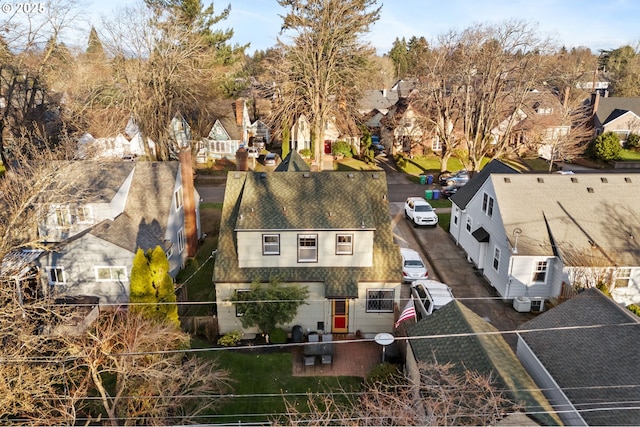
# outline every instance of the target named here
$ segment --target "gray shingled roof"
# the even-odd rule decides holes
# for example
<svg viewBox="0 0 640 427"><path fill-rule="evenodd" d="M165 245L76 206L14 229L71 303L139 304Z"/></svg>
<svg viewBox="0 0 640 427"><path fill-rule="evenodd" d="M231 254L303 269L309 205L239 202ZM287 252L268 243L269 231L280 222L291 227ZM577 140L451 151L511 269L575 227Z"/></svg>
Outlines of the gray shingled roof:
<svg viewBox="0 0 640 427"><path fill-rule="evenodd" d="M636 317L593 287L520 326L519 334L566 395L581 413L588 425L638 425L640 414L637 403L640 399L640 326ZM579 328L563 330L547 330L553 328L575 327L598 326L591 328ZM637 408L627 410L619 409L626 406ZM604 410L591 411L599 408Z"/></svg>
<svg viewBox="0 0 640 427"><path fill-rule="evenodd" d="M518 228L522 230L518 239L518 251L520 255L544 256L558 253L566 265L608 265L631 266L640 265L640 245L637 240L640 235L640 197L640 174L613 173L568 175L552 174L492 174L490 178L494 188L501 218L509 239L514 244L512 230Z"/></svg>
<svg viewBox="0 0 640 427"><path fill-rule="evenodd" d="M134 167L136 163L132 162L112 161L79 161L73 162L59 161L59 179L46 189L50 194L46 196L47 203L67 203L81 199L86 203L95 203L111 201Z"/></svg>
<svg viewBox="0 0 640 427"><path fill-rule="evenodd" d="M274 170L276 172L282 172L286 171L291 172L309 172L310 168L308 164L304 161L300 155L296 150L291 150L285 157L278 165Z"/></svg>
<svg viewBox="0 0 640 427"><path fill-rule="evenodd" d="M358 101L358 109L367 111L376 110L387 110L395 104L398 100L398 92L389 90L385 91L381 90L366 90Z"/></svg>
<svg viewBox="0 0 640 427"><path fill-rule="evenodd" d="M472 176L469 181L454 194L451 199L459 208L464 210L473 197L484 183L491 173L503 173L507 174L512 173L519 173L518 170L498 160L493 160L486 165L483 169Z"/></svg>
<svg viewBox="0 0 640 427"><path fill-rule="evenodd" d="M214 274L214 281L219 282L250 283L255 278L265 281L277 275L287 282L325 282L327 297L356 297L358 282L377 281L397 282L401 276L401 261L398 247L393 241L387 198L386 175L382 172L316 172L312 173L296 172L258 173L254 172L229 172L226 185ZM296 229L302 230L343 229L361 228L363 222L365 228L374 229L373 267L367 268L318 267L308 268L285 267L273 268L239 268L234 229L246 230L261 229L277 230Z"/></svg>
<svg viewBox="0 0 640 427"><path fill-rule="evenodd" d="M616 118L625 112L630 111L634 112L636 115L640 116L640 97L600 97L598 103L596 114L598 121L603 125Z"/></svg>
<svg viewBox="0 0 640 427"><path fill-rule="evenodd" d="M173 196L173 189L179 168L179 162L135 162L135 169L124 212L113 220L104 221L94 227L90 233L95 236L133 252L139 247L145 249L151 249L158 245L163 246L165 233Z"/></svg>
<svg viewBox="0 0 640 427"><path fill-rule="evenodd" d="M458 301L453 301L407 329L407 334L410 339L411 349L416 360L425 362L442 364L453 363L460 374L469 369L496 378L498 388L503 388L510 398L516 402L523 402L527 411L536 412L535 419L543 425L556 425L560 422L555 416L551 415L552 407L529 375L503 337L499 334L497 329ZM414 338L412 337L447 335L441 338ZM449 336L456 334L470 334L467 336Z"/></svg>

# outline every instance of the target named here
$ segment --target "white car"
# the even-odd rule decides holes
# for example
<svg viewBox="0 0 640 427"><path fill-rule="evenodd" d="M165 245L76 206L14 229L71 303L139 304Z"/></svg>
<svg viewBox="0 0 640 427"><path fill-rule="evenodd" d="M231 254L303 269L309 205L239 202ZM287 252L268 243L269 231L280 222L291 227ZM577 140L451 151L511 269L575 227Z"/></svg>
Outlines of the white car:
<svg viewBox="0 0 640 427"><path fill-rule="evenodd" d="M428 279L428 270L419 254L415 250L407 248L401 248L402 262L403 282L411 282L415 280L424 279Z"/></svg>
<svg viewBox="0 0 640 427"><path fill-rule="evenodd" d="M436 310L454 300L454 297L450 287L443 283L433 280L415 280L411 286L411 293L413 297L417 314L419 319L430 315Z"/></svg>
<svg viewBox="0 0 640 427"><path fill-rule="evenodd" d="M417 227L421 225L436 226L438 223L438 217L434 208L422 197L409 197L405 202L404 209L405 213L405 217L413 222L414 227Z"/></svg>
<svg viewBox="0 0 640 427"><path fill-rule="evenodd" d="M260 151L257 147L250 147L247 149L248 153L248 157L251 158L255 158L257 159L259 157Z"/></svg>

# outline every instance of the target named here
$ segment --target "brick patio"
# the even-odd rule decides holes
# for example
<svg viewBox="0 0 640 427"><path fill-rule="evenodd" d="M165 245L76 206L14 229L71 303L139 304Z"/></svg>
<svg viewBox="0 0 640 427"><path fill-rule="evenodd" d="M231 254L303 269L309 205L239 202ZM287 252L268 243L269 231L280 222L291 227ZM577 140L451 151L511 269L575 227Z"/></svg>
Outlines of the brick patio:
<svg viewBox="0 0 640 427"><path fill-rule="evenodd" d="M305 367L303 364L303 350L302 346L292 348L292 354L293 363L292 376L356 376L364 378L371 369L381 362L382 354L382 350L381 346L373 341L351 341L355 338L350 336L345 340L335 339L335 351L332 365L321 365L318 360L315 365Z"/></svg>

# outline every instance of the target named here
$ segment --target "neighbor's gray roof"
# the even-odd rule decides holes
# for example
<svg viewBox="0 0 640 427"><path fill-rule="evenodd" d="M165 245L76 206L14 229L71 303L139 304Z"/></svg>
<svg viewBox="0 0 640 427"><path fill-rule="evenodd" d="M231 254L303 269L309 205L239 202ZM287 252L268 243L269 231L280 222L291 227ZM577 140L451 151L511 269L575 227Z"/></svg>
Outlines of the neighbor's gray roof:
<svg viewBox="0 0 640 427"><path fill-rule="evenodd" d="M296 150L291 150L285 157L278 165L274 170L276 172L282 172L286 171L291 172L310 172L310 167L302 158Z"/></svg>
<svg viewBox="0 0 640 427"><path fill-rule="evenodd" d="M358 282L375 281L398 282L401 276L401 265L399 249L393 241L387 198L386 175L382 172L277 172L267 173L245 172L229 172L226 183L224 203L221 220L214 276L216 282L248 283L256 279L267 281L273 276L278 276L287 282L325 282L327 297L356 297ZM238 263L235 230L285 230L360 229L364 223L365 228L374 229L373 268L319 267L239 268Z"/></svg>
<svg viewBox="0 0 640 427"><path fill-rule="evenodd" d="M138 248L151 249L158 245L163 246L164 238L173 198L173 190L179 169L179 162L142 162L135 162L135 169L124 212L113 220L106 220L95 226L90 233L95 236L133 252Z"/></svg>
<svg viewBox="0 0 640 427"><path fill-rule="evenodd" d="M549 414L553 412L551 406L497 329L460 302L456 300L446 305L407 329L407 333L413 354L417 361L442 364L453 363L459 373L469 370L496 377L499 389L503 389L514 402L523 402L527 411L537 413L534 417L543 425L558 425L560 420ZM434 335L443 335L442 338L433 338ZM450 336L457 334L469 334L462 336ZM430 338L414 338L428 335Z"/></svg>
<svg viewBox="0 0 640 427"><path fill-rule="evenodd" d="M517 169L504 163L499 160L491 160L480 172L476 172L464 186L459 189L451 198L451 199L459 208L464 210L473 197L484 183L491 173L520 173Z"/></svg>
<svg viewBox="0 0 640 427"><path fill-rule="evenodd" d="M640 97L600 97L598 103L596 114L598 121L603 125L616 118L628 111L631 111L640 117Z"/></svg>
<svg viewBox="0 0 640 427"><path fill-rule="evenodd" d="M638 425L640 414L637 403L640 399L640 331L638 318L596 289L591 288L547 311L520 326L519 334L566 395L579 410L588 425ZM626 405L637 409L622 410ZM575 327L571 329L551 329Z"/></svg>
<svg viewBox="0 0 640 427"><path fill-rule="evenodd" d="M501 218L508 238L512 246L516 243L512 230L520 229L517 245L519 255L544 256L558 254L566 265L582 266L587 265L604 265L635 266L640 265L640 246L638 242L640 235L640 174L613 173L568 175L552 174L493 174L489 177L494 188Z"/></svg>
<svg viewBox="0 0 640 427"><path fill-rule="evenodd" d="M135 162L112 161L90 161L84 160L74 162L62 161L58 162L59 178L47 188L41 198L48 203L66 203L81 200L85 203L107 203L111 201L127 178L136 164Z"/></svg>
<svg viewBox="0 0 640 427"><path fill-rule="evenodd" d="M376 110L387 110L393 106L399 99L397 91L385 90L387 91L379 90L366 90L358 101L358 109L367 111Z"/></svg>

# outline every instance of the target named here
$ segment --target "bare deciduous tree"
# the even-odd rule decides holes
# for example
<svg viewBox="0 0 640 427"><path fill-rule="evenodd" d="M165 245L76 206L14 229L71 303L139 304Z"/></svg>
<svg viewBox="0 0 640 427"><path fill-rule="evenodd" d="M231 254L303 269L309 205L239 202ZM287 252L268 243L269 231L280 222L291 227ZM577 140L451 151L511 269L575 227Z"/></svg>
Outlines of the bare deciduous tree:
<svg viewBox="0 0 640 427"><path fill-rule="evenodd" d="M279 39L278 44L281 54L277 62L273 62L273 74L278 85L278 98L271 120L276 128L294 123L301 114L305 114L311 123L311 135L315 160L321 165L323 126L334 117L346 117L346 121L357 116L356 104L363 87L363 80L367 75L368 59L373 52L372 48L362 43L360 38L379 17L380 8L373 8L377 0L278 0L279 4L288 10L283 19L282 31L292 31L291 45Z"/></svg>
<svg viewBox="0 0 640 427"><path fill-rule="evenodd" d="M309 412L303 413L293 404L286 402L288 411L286 422L277 425L308 426L342 425L365 426L398 425L414 426L435 425L494 425L508 413L519 410L518 406L508 399L501 391L497 390L491 378L469 371L462 375L455 373L452 364L443 365L419 363L420 383L414 384L406 379L401 379L384 384L378 383L371 385L357 398L350 400L349 404L340 403L334 396L308 396Z"/></svg>

